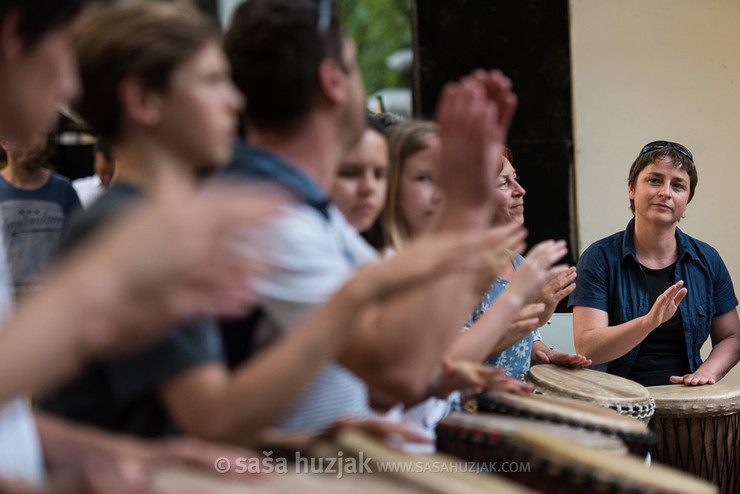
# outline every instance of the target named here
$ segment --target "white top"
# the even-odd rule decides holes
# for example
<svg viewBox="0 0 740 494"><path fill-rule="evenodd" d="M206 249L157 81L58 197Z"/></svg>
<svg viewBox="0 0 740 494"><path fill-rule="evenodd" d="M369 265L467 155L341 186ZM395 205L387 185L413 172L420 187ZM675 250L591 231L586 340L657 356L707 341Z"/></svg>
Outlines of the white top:
<svg viewBox="0 0 740 494"><path fill-rule="evenodd" d="M86 209L100 197L106 190L97 174L92 174L94 175L77 179L72 182L72 185L76 191L82 205Z"/></svg>
<svg viewBox="0 0 740 494"><path fill-rule="evenodd" d="M386 417L390 420L401 422L418 433L429 438L432 442L427 445L419 445L415 443L405 443L400 446L404 449L412 452L427 453L433 453L437 450L434 441L436 437L436 428L439 422L443 419L461 403L462 395L457 391L453 391L446 399L430 397L410 407L404 407L400 403L390 410ZM396 251L391 247L387 247L383 252L383 257L387 259L396 255Z"/></svg>
<svg viewBox="0 0 740 494"><path fill-rule="evenodd" d="M40 442L32 414L24 398L17 398L0 408L0 477L22 481L31 484L41 484L44 480L44 465Z"/></svg>
<svg viewBox="0 0 740 494"><path fill-rule="evenodd" d="M252 283L266 317L273 329L282 334L294 327L314 308L327 301L344 282L351 277L358 266L377 260L377 254L347 222L335 206L328 205L328 218L315 208L304 203L285 208L285 215L272 222L268 228L249 230L245 252L267 268ZM371 415L366 384L346 368L334 362L329 362L282 419L279 428L286 430L320 431L340 419L348 417L361 418Z"/></svg>
<svg viewBox="0 0 740 494"><path fill-rule="evenodd" d="M45 472L41 446L33 416L24 398L19 397L0 407L0 477L22 481L32 484L42 484ZM5 256L5 249L0 249L0 320L4 319L9 310L11 298L8 271ZM0 246L3 239L0 232ZM13 376L3 376L9 378Z"/></svg>

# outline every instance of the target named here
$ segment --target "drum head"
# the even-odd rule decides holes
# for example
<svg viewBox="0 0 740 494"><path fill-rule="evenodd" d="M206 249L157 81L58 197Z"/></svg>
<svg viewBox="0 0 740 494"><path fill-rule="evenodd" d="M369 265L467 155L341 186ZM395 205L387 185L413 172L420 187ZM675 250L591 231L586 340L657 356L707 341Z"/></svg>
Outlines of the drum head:
<svg viewBox="0 0 740 494"><path fill-rule="evenodd" d="M516 437L526 430L533 431L554 440L577 444L584 447L619 455L628 453L626 447L621 440L604 434L552 423L505 416L499 414L454 412L440 422L440 428L450 428L463 429L484 435L500 436L502 438L509 438Z"/></svg>
<svg viewBox="0 0 740 494"><path fill-rule="evenodd" d="M511 441L521 449L527 450L558 468L570 472L577 476L585 476L590 479L590 484L612 486L611 490L607 488L597 490L594 485L593 491L624 492L676 493L717 493L716 488L709 483L679 471L656 464L646 467L643 460L633 456L616 457L588 448L563 442L553 441L534 431L524 431Z"/></svg>
<svg viewBox="0 0 740 494"><path fill-rule="evenodd" d="M657 416L666 417L693 417L731 415L740 412L740 387L720 384L697 386L687 386L680 384L648 387L648 391L655 401L655 412Z"/></svg>
<svg viewBox="0 0 740 494"><path fill-rule="evenodd" d="M549 364L535 365L529 370L528 379L535 388L545 394L567 397L608 407L633 416L639 415L641 410L652 412L652 407L650 395L646 388L636 382L606 373L588 369L576 369L566 368ZM629 411L635 410L636 414Z"/></svg>
<svg viewBox="0 0 740 494"><path fill-rule="evenodd" d="M534 394L527 395L501 392L489 392L478 399L480 410L489 411L517 417L530 418L584 428L590 428L608 433L617 431L628 434L648 434L649 430L646 423L620 414L613 410L594 404L569 398Z"/></svg>
<svg viewBox="0 0 740 494"><path fill-rule="evenodd" d="M309 448L313 452L301 452L304 464L289 462L286 472L277 470L251 479L246 473L238 480L201 469L178 467L164 467L153 470L151 488L171 492L202 492L214 494L297 492L304 494L337 494L349 492L360 494L452 493L462 492L474 494L531 494L535 492L498 475L478 475L463 465L459 459L440 454L425 455L409 453L392 448L377 439L353 430L342 430L329 442L316 442ZM355 465L366 464L365 474L347 469L342 478L338 478L337 472L342 468L340 461L347 462L348 458L359 458ZM386 465L386 471L379 469L380 462ZM319 473L322 468L329 471Z"/></svg>
<svg viewBox="0 0 740 494"><path fill-rule="evenodd" d="M251 479L246 477L242 480L234 480L193 469L175 468L165 468L155 471L152 477L152 487L167 492L207 492L213 494L265 494L279 492L300 492L304 494L338 494L347 492L347 486L351 485L351 492L361 494L373 494L379 492L394 494L412 493L424 494L429 492L427 488L400 481L390 476L374 475L348 475L349 478L337 479L336 475L315 473L293 473L294 468L291 464L289 475L274 473Z"/></svg>

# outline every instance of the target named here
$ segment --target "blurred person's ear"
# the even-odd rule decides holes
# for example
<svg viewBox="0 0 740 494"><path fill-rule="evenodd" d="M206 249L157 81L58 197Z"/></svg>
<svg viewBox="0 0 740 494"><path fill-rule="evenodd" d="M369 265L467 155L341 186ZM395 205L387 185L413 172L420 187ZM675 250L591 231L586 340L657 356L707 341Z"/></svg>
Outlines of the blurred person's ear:
<svg viewBox="0 0 740 494"><path fill-rule="evenodd" d="M156 125L161 118L162 110L162 99L160 94L153 90L146 87L138 77L134 76L128 76L123 78L119 85L118 91L118 95L121 106L123 117L135 123L146 126Z"/></svg>
<svg viewBox="0 0 740 494"><path fill-rule="evenodd" d="M325 58L319 63L318 74L318 87L324 97L332 103L336 104L340 104L348 99L348 92L345 80L347 75L338 62L330 58Z"/></svg>
<svg viewBox="0 0 740 494"><path fill-rule="evenodd" d="M23 48L23 44L18 34L18 28L19 14L16 12L12 12L0 18L0 56L3 62L16 59L22 54Z"/></svg>

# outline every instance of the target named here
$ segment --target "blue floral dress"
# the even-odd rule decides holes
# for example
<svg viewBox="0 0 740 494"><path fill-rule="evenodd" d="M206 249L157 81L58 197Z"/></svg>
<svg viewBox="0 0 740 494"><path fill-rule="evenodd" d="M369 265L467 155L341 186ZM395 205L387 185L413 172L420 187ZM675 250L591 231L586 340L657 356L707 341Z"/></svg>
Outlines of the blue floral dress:
<svg viewBox="0 0 740 494"><path fill-rule="evenodd" d="M523 379L530 367L531 359L532 345L534 341L542 340L539 329L537 329L497 355L492 357L485 364L503 368L508 376ZM464 327L462 331L467 331L486 311L494 301L509 285L511 281L498 277L489 290L475 309L469 320ZM514 268L517 269L524 260L523 256L517 256L513 261Z"/></svg>

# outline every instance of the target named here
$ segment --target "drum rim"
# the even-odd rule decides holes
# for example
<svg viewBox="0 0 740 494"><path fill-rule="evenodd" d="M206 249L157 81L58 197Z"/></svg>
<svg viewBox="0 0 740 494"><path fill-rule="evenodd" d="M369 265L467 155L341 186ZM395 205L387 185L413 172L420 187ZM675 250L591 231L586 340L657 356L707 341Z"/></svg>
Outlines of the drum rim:
<svg viewBox="0 0 740 494"><path fill-rule="evenodd" d="M708 385L699 387L687 386L680 384L657 386L647 388L655 402L655 417L701 417L733 415L740 412L740 387L720 384ZM672 395L669 390L682 391L683 395ZM718 391L714 397L707 394L708 389ZM719 391L726 392L722 397Z"/></svg>
<svg viewBox="0 0 740 494"><path fill-rule="evenodd" d="M528 461L542 466L541 471L549 472L553 478L564 477L571 482L582 482L587 485L597 482L604 486L606 492L666 493L676 492L650 480L651 474L646 473L640 478L624 476L626 469L613 468L614 461L624 463L628 468L631 461L635 467L645 468L638 459L630 455L619 457L604 452L588 451L588 456L571 454L565 456L557 454L559 449L566 447L561 442L530 430L522 432L519 436L506 438L497 444L496 455L510 456L513 461ZM681 482L688 484L685 490L679 492L716 492L708 482L691 477L685 473L671 470L666 467L657 467L667 473L678 473L681 477ZM441 428L437 437L443 441L451 439L461 441L466 439L452 437L453 430ZM579 449L584 453L588 449L579 445L571 445L567 447ZM594 468L594 462L607 467L602 469ZM696 487L703 487L698 491ZM649 480L644 482L643 477Z"/></svg>
<svg viewBox="0 0 740 494"><path fill-rule="evenodd" d="M621 490L628 489L634 489L638 492L672 492L657 483L642 483L639 478L627 477L629 481L626 486L623 482L625 478L618 469L609 468L622 463L629 466L630 462L635 463L635 467L643 467L639 459L629 455L622 457L612 458L601 454L586 457L588 461L581 460L577 467L589 470L593 465L589 461L597 456L609 461L602 461L598 464L604 466L604 470L590 471L599 475L594 476L602 482L620 487ZM556 459L561 460L563 452L567 453L571 447L566 448L563 444L552 441L544 441L536 435L530 432L526 432L515 439L520 443L533 450L537 450L538 454L545 456L552 461ZM663 466L655 465L650 474L645 471L645 478L654 478L656 473L662 469L666 473L678 473L684 477L686 482L695 483L694 487L703 484L707 489L708 493L712 485L700 479L696 479L688 474L671 469ZM575 455L568 455L572 463L576 463ZM688 489L684 492L696 492ZM655 491L656 487L660 490ZM573 465L565 464L571 467Z"/></svg>
<svg viewBox="0 0 740 494"><path fill-rule="evenodd" d="M623 415L612 409L615 421L611 424L603 421L580 421L562 414L550 413L545 408L536 411L528 410L518 406L516 402L518 398L531 398L537 400L536 396L544 397L544 395L529 395L525 396L496 392L486 394L478 398L479 406L479 411L490 413L531 420L542 421L589 431L594 431L622 439L629 446L630 444L641 449L654 447L656 440L656 435L643 420ZM563 400L564 404L568 402L596 407L602 410L610 410L607 408L581 401L567 398L547 396L547 400ZM621 424L631 427L611 427L614 423ZM605 418L602 414L596 417ZM508 400L513 397L514 401Z"/></svg>
<svg viewBox="0 0 740 494"><path fill-rule="evenodd" d="M624 415L607 407L584 401L566 397L537 394L525 395L501 392L488 392L478 398L479 406L495 406L501 408L506 407L514 416L530 413L532 417L540 416L564 421L573 422L573 425L581 424L582 427L602 427L612 432L647 433L649 429L646 423ZM568 410L569 402L580 408L572 410L579 413L579 417L567 416L560 412ZM527 403L533 405L530 410L518 405ZM618 426L610 429L606 424ZM584 420L580 422L576 419L582 416ZM602 415L601 410L610 410L614 413L604 411ZM588 408L594 408L593 412Z"/></svg>
<svg viewBox="0 0 740 494"><path fill-rule="evenodd" d="M465 412L452 412L439 423L438 430L453 429L463 433L471 432L482 439L496 437L505 438L516 437L526 430L533 430L532 424L536 424L535 430L548 435L559 440L571 440L575 437L583 438L584 442L588 439L597 439L603 442L603 447L585 445L580 443L575 443L597 450L612 453L627 453L627 447L621 439L612 434L594 430L588 430L583 428L543 421L533 421L527 419L496 414L480 413L473 414ZM470 423L478 419L482 419L487 416L495 419L495 423ZM516 429L503 427L497 429L496 425L505 423L522 426Z"/></svg>

